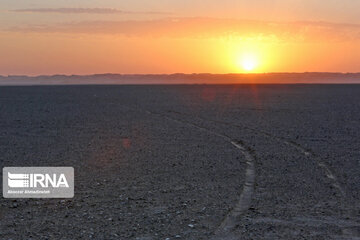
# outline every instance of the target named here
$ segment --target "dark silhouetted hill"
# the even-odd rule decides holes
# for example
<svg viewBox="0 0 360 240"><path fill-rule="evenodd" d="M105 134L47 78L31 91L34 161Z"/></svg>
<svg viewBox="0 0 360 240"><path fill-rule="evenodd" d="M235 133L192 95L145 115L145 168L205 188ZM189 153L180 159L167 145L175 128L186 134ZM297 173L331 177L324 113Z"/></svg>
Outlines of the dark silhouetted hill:
<svg viewBox="0 0 360 240"><path fill-rule="evenodd" d="M194 74L184 74L180 73L172 74L105 74L83 75L73 75L31 76L17 76L13 75L5 76L0 76L0 85L71 85L94 84L180 84L325 84L329 83L344 84L360 83L360 73L315 73L309 72L307 73L274 73L252 74L210 74L206 73Z"/></svg>

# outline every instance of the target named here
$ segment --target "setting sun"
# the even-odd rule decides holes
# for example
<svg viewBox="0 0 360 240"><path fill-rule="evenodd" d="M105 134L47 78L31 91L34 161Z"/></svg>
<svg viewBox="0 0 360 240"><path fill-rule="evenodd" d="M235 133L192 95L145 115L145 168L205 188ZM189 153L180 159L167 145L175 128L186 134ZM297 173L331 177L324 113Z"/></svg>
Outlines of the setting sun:
<svg viewBox="0 0 360 240"><path fill-rule="evenodd" d="M243 68L245 69L243 70L250 71L251 71L255 69L257 64L255 59L253 58L246 58L248 59L243 59L242 63L241 63Z"/></svg>
<svg viewBox="0 0 360 240"><path fill-rule="evenodd" d="M244 54L240 57L238 61L240 66L244 71L249 72L255 71L258 67L259 63L258 57L254 54L251 54L247 53L249 54Z"/></svg>

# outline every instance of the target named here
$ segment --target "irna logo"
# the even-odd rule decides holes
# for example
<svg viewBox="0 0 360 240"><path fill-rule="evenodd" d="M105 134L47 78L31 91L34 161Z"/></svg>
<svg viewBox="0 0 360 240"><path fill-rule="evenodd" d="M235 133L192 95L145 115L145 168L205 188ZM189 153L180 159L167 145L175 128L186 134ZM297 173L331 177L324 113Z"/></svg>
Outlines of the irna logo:
<svg viewBox="0 0 360 240"><path fill-rule="evenodd" d="M74 169L71 167L5 167L3 170L3 196L6 198L72 198L74 195Z"/></svg>
<svg viewBox="0 0 360 240"><path fill-rule="evenodd" d="M66 178L64 174L60 174L59 176L56 174L17 174L13 174L9 172L8 173L8 186L14 188L36 188L38 187L47 188L50 186L55 188L64 187L69 187L69 185Z"/></svg>

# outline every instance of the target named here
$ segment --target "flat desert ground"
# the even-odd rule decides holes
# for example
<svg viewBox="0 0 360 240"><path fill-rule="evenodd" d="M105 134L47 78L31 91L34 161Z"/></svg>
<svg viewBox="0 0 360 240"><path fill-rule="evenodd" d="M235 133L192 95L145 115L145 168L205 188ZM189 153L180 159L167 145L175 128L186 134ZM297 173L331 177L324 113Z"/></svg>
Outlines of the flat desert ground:
<svg viewBox="0 0 360 240"><path fill-rule="evenodd" d="M90 86L54 86L0 87L0 161L2 167L19 166L72 166L75 170L75 196L71 199L0 199L0 239L136 239L141 240L164 239L360 239L360 85L222 85Z"/></svg>

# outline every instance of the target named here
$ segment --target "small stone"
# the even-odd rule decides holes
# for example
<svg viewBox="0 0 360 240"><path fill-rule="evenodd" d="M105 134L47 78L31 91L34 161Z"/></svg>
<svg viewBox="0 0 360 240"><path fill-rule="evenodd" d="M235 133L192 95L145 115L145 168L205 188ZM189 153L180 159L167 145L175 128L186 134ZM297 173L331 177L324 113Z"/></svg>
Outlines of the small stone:
<svg viewBox="0 0 360 240"><path fill-rule="evenodd" d="M194 228L194 225L192 224L188 224L188 227L193 228Z"/></svg>
<svg viewBox="0 0 360 240"><path fill-rule="evenodd" d="M17 208L18 206L18 204L17 203L13 203L11 206L11 208Z"/></svg>

